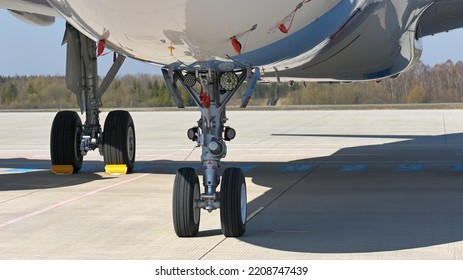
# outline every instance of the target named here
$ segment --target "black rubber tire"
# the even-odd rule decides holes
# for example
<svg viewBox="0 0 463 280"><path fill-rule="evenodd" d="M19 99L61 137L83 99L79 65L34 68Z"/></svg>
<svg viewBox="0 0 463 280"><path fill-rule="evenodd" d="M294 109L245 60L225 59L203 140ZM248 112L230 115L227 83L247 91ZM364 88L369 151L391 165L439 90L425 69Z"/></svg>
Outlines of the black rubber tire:
<svg viewBox="0 0 463 280"><path fill-rule="evenodd" d="M71 111L59 111L56 115L53 121L50 138L50 152L52 165L73 165L73 173L77 173L82 167L83 157L80 150L80 146L82 130L82 122L77 112Z"/></svg>
<svg viewBox="0 0 463 280"><path fill-rule="evenodd" d="M222 178L220 196L220 212L222 232L227 237L240 237L246 232L246 213L247 207L246 186L244 174L242 172L240 168L227 168L224 173Z"/></svg>
<svg viewBox="0 0 463 280"><path fill-rule="evenodd" d="M118 164L125 164L127 167L127 174L133 171L135 164L135 154L136 150L135 131L134 124L131 115L126 111L119 110L110 112L106 118L103 133L103 152L105 165Z"/></svg>
<svg viewBox="0 0 463 280"><path fill-rule="evenodd" d="M175 231L178 237L193 237L198 233L199 229L201 208L195 207L195 200L200 199L200 187L198 177L194 169L192 168L182 168L177 171L173 188L173 222Z"/></svg>

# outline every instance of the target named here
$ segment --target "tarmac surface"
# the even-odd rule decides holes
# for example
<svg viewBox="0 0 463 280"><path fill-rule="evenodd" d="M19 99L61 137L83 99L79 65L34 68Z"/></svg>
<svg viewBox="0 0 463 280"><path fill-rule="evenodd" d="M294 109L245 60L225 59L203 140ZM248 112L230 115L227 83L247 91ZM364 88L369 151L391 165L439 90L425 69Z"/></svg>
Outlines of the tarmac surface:
<svg viewBox="0 0 463 280"><path fill-rule="evenodd" d="M137 161L134 174L119 176L105 175L103 160L97 151L88 154L81 173L68 176L53 175L50 170L49 149L50 128L55 113L0 113L0 259L111 259L165 260L236 259L362 260L367 259L463 259L463 110L343 110L336 111L228 111L229 125L237 130L237 137L229 145L228 155L223 162L224 167L234 166L242 168L246 176L248 192L248 216L247 232L241 238L226 238L221 234L219 212L201 212L200 232L196 238L178 238L173 230L172 215L172 186L176 169L185 166L196 167L200 174L200 150L186 138L186 132L199 118L199 112L132 112L137 136Z"/></svg>

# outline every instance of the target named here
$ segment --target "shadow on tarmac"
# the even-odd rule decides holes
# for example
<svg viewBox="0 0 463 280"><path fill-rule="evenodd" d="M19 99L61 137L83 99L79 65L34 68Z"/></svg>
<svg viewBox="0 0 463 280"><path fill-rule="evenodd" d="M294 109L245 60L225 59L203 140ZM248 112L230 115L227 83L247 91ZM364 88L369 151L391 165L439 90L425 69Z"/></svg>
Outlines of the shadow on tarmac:
<svg viewBox="0 0 463 280"><path fill-rule="evenodd" d="M463 134L434 136L376 136L380 138L412 138L388 144L345 148L328 157L312 158L289 162L224 162L222 170L231 166L242 167L246 175L254 184L268 189L264 194L249 202L248 213L259 212L249 221L246 234L240 240L254 245L277 250L311 253L358 253L392 251L446 244L463 240L463 188L460 183L463 173ZM82 172L69 176L57 176L50 173L48 160L11 159L0 159L0 167L8 171L0 173L0 191L43 189L70 187L97 180L113 180L118 178L96 174L104 169L103 162L93 161L85 162ZM176 169L185 166L200 167L197 162L163 161L138 161L134 173L175 174ZM306 137L309 141L311 137L377 137L373 135L366 136L344 135L281 135L277 137ZM221 230L200 231L197 238L221 235ZM352 169L342 169L346 166L356 167Z"/></svg>

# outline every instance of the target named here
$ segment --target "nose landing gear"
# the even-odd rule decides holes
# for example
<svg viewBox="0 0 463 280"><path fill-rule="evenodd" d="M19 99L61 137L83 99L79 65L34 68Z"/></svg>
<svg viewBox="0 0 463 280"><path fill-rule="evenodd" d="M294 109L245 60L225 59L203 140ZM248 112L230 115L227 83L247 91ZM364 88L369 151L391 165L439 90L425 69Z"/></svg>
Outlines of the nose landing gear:
<svg viewBox="0 0 463 280"><path fill-rule="evenodd" d="M227 168L224 172L221 181L219 174L221 165L219 161L227 155L227 146L225 142L233 139L236 134L234 129L224 126L227 120L226 115L226 105L243 82L248 80L248 92L242 100L245 108L259 76L259 69L235 69L234 63L215 63L205 67L187 68L183 67L163 69L163 74L168 88L178 107L183 107L183 102L176 86L176 80L183 85L200 109L201 115L198 125L188 130L188 138L202 148L201 160L204 173L203 178L204 192L200 193L199 180L195 170L191 168L182 168L177 171L174 184L173 201L173 216L175 232L180 237L192 237L198 234L201 208L210 212L220 208L221 225L223 234L228 237L240 237L246 232L246 212L247 202L245 177L240 168ZM220 192L216 190L220 183ZM195 88L200 88L199 92Z"/></svg>

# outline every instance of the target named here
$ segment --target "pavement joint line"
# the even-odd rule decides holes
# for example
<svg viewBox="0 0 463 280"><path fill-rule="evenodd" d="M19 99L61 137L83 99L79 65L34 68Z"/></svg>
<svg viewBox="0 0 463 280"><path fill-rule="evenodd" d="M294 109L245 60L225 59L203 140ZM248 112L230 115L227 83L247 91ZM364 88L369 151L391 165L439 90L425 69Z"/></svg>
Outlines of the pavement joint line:
<svg viewBox="0 0 463 280"><path fill-rule="evenodd" d="M272 204L295 186L312 173L322 165L323 163L320 164L308 170L307 171L304 175L295 182L289 186L289 187L284 190L266 205L261 207L259 207L263 209L259 211L259 213ZM258 214L257 212L256 216Z"/></svg>
<svg viewBox="0 0 463 280"><path fill-rule="evenodd" d="M201 256L198 260L202 260L210 253L220 245L226 240L227 240L228 237L224 237L223 239L216 244Z"/></svg>
<svg viewBox="0 0 463 280"><path fill-rule="evenodd" d="M19 222L24 220L50 211L76 202L82 199L96 194L105 190L109 189L128 183L132 182L147 176L150 174L145 173L133 178L104 187L87 193L58 203L36 211L30 213L10 220L4 223L0 224L0 229L5 227Z"/></svg>
<svg viewBox="0 0 463 280"><path fill-rule="evenodd" d="M307 230L275 230L272 232L277 233L310 233L313 231Z"/></svg>
<svg viewBox="0 0 463 280"><path fill-rule="evenodd" d="M4 203L18 199L26 197L38 192L43 191L41 190L35 190L37 191L32 191L26 194L11 198L6 200L0 201L0 204Z"/></svg>
<svg viewBox="0 0 463 280"><path fill-rule="evenodd" d="M277 200L283 195L290 190L305 178L308 176L321 165L324 163L322 163L309 170L299 179L294 183L291 185L275 198L266 205L261 207L256 211L252 214L257 213L251 218L253 218L259 213L272 204ZM204 259L205 257L219 246L226 240L227 240L227 237L226 237L216 244L209 250L202 255L199 259L200 260ZM250 220L248 217L246 221Z"/></svg>
<svg viewBox="0 0 463 280"><path fill-rule="evenodd" d="M247 217L246 222L249 222L251 220L263 210L264 210L264 207L259 207L257 210L252 213Z"/></svg>

